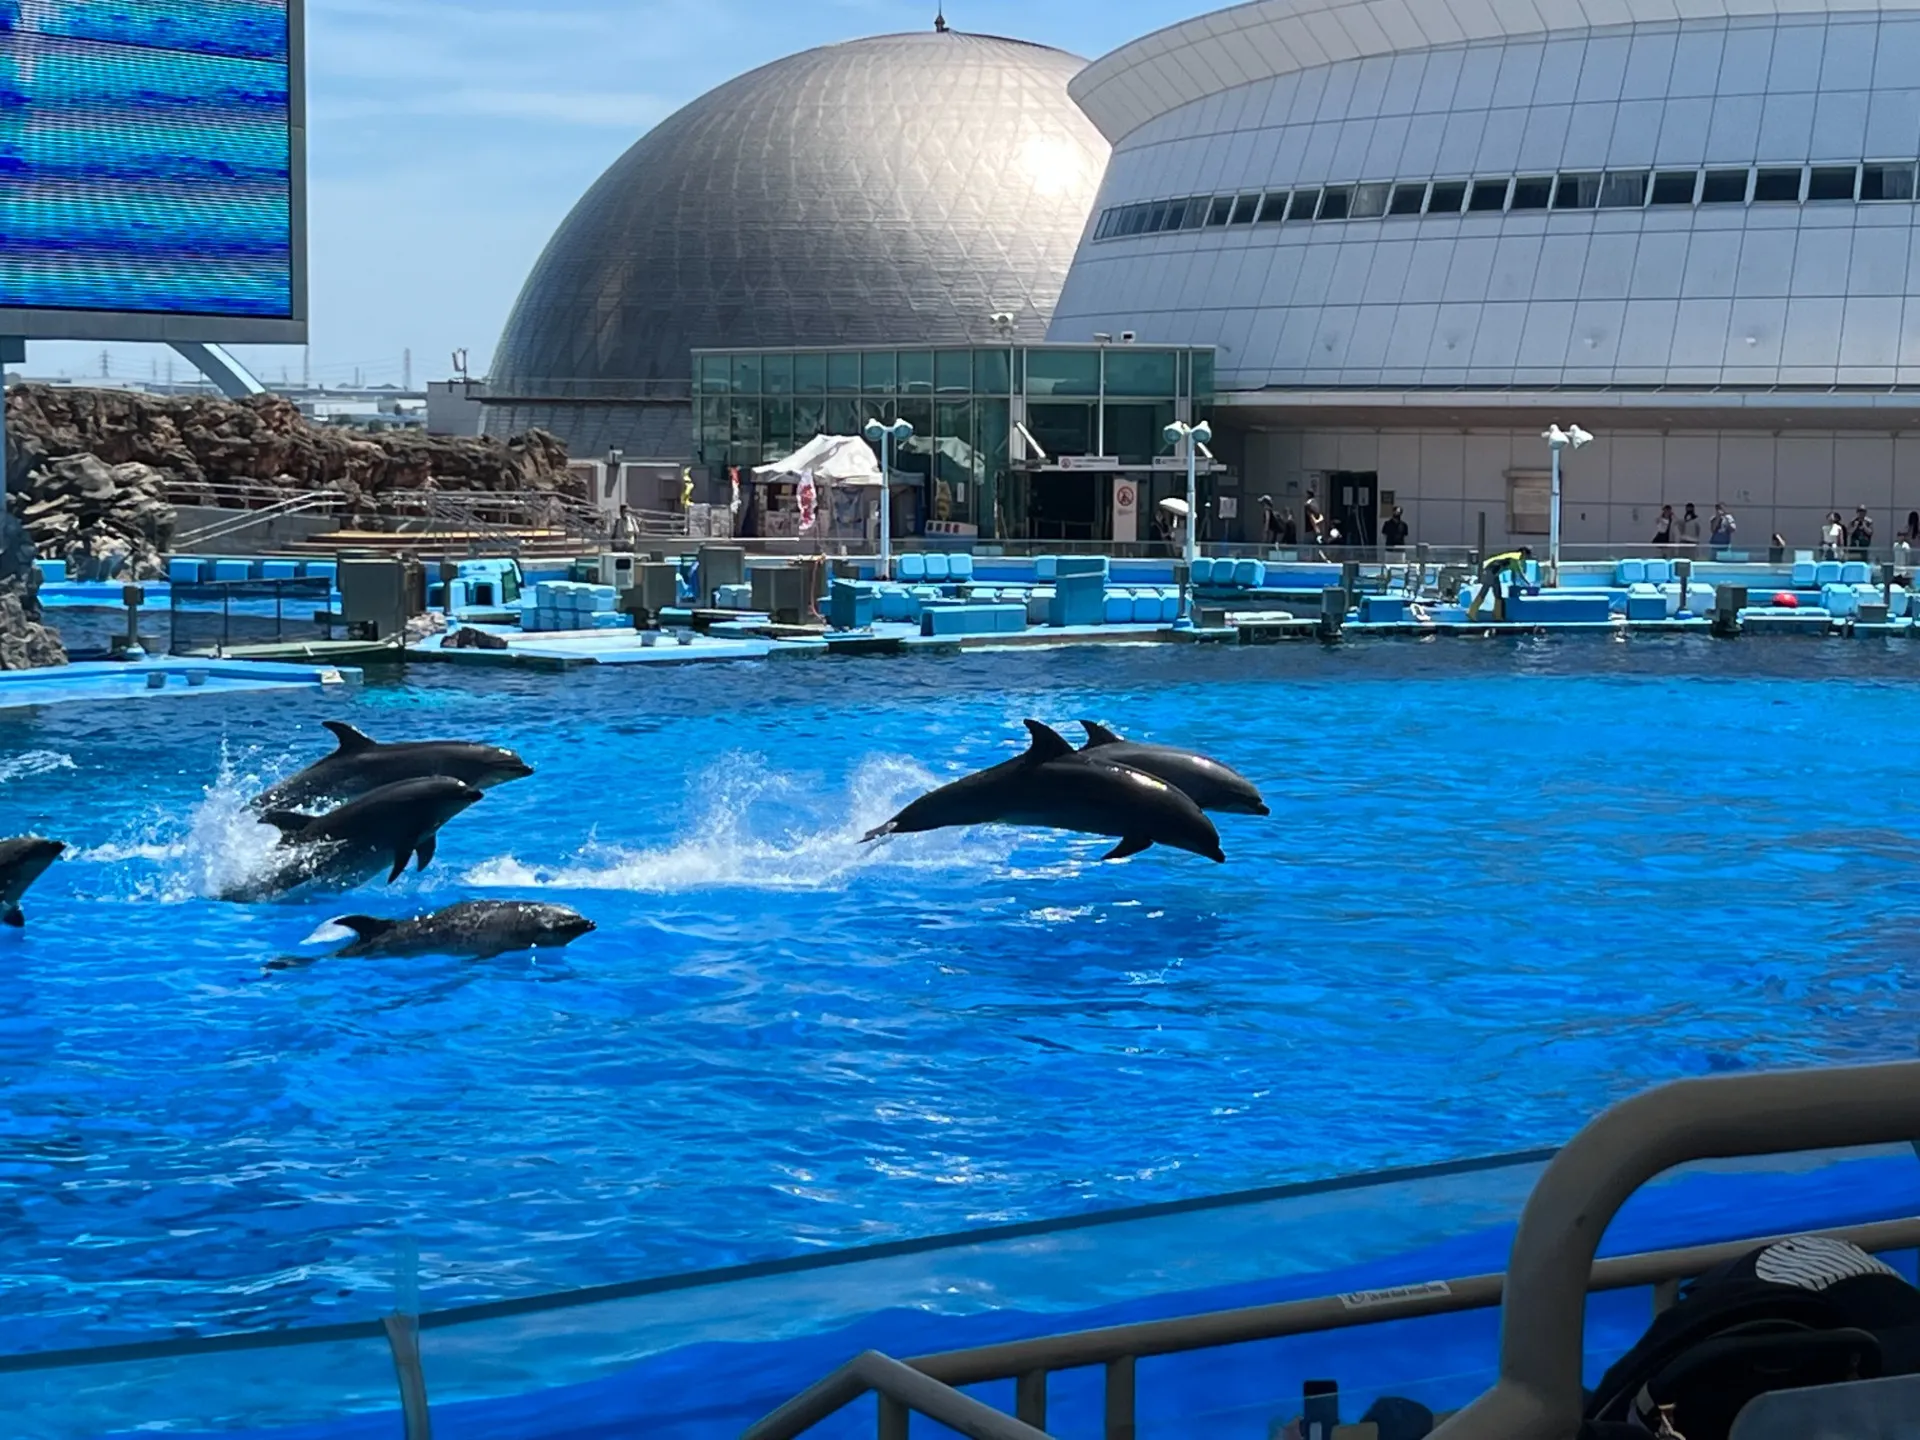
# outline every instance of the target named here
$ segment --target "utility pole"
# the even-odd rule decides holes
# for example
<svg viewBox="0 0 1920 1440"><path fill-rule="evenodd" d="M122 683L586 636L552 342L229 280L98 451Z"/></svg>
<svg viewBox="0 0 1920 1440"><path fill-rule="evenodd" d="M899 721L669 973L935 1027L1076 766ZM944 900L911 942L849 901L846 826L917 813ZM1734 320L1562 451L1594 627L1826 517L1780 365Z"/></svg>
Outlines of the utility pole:
<svg viewBox="0 0 1920 1440"><path fill-rule="evenodd" d="M411 352L410 347L403 350L403 389L409 391L413 389L412 380Z"/></svg>

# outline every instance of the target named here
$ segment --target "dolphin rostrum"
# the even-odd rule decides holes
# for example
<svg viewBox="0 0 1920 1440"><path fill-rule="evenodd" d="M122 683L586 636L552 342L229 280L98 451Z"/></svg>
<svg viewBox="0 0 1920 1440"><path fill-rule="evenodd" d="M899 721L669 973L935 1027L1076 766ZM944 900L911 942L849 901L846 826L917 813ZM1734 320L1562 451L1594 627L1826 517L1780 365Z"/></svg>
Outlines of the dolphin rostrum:
<svg viewBox="0 0 1920 1440"><path fill-rule="evenodd" d="M1125 741L1108 728L1093 721L1081 720L1089 740L1080 754L1144 771L1178 788L1204 811L1265 816L1271 813L1257 788L1231 768L1196 753L1167 746Z"/></svg>
<svg viewBox="0 0 1920 1440"><path fill-rule="evenodd" d="M560 949L596 928L593 922L566 906L516 901L469 900L409 919L389 920L363 915L344 915L329 922L355 932L355 940L333 953L332 957L408 957L440 955L477 959L541 949ZM289 969L312 963L309 957L268 962L267 969Z"/></svg>
<svg viewBox="0 0 1920 1440"><path fill-rule="evenodd" d="M322 721L338 740L336 751L266 790L251 803L260 810L298 808L326 800L343 801L355 799L385 785L434 776L460 780L482 791L534 773L514 751L482 744L443 740L386 744L375 741L345 721Z"/></svg>
<svg viewBox="0 0 1920 1440"><path fill-rule="evenodd" d="M63 842L30 835L0 840L0 907L0 923L15 927L24 926L25 918L19 903L25 893L66 848Z"/></svg>
<svg viewBox="0 0 1920 1440"><path fill-rule="evenodd" d="M314 882L345 889L363 882L390 865L387 884L397 879L414 856L423 870L435 855L438 829L484 796L481 790L455 778L431 777L384 786L320 817L281 810L266 811L259 819L281 831L281 846L294 849L294 857L264 878L235 888L223 898L238 900L265 899Z"/></svg>
<svg viewBox="0 0 1920 1440"><path fill-rule="evenodd" d="M1120 842L1103 859L1125 858L1158 843L1224 862L1217 830L1190 798L1162 779L1133 768L1075 751L1062 736L1041 722L1026 720L1033 744L1023 755L929 792L863 838L869 841L888 835L990 823L1050 828L1117 837Z"/></svg>

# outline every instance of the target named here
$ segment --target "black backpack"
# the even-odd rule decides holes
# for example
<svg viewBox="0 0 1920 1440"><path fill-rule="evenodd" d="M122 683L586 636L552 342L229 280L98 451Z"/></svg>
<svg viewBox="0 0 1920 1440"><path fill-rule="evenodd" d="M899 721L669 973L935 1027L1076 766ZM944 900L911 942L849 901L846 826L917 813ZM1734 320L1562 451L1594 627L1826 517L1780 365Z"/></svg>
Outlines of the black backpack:
<svg viewBox="0 0 1920 1440"><path fill-rule="evenodd" d="M1767 1392L1920 1372L1920 1292L1891 1269L1851 1244L1817 1237L1796 1237L1751 1251L1700 1276L1605 1375L1587 1400L1582 1440L1613 1440L1623 1436L1676 1435L1686 1440L1726 1440L1736 1416L1754 1397Z"/></svg>

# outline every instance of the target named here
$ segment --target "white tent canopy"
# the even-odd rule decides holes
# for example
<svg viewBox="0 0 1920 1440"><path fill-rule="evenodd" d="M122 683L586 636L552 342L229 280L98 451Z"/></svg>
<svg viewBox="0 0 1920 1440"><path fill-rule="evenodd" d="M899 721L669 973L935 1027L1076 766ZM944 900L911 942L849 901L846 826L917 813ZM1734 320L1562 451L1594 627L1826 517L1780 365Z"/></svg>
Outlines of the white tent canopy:
<svg viewBox="0 0 1920 1440"><path fill-rule="evenodd" d="M820 435L815 437L793 454L783 459L753 468L757 480L776 482L797 482L802 476L811 474L817 485L864 486L878 487L882 484L879 462L870 446L860 437Z"/></svg>

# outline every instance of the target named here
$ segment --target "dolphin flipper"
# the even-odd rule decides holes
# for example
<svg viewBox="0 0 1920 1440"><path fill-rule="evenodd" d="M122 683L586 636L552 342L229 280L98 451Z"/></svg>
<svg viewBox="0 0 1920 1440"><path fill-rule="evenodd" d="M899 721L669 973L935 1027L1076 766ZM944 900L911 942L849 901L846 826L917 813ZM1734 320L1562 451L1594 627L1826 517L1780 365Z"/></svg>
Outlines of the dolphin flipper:
<svg viewBox="0 0 1920 1440"><path fill-rule="evenodd" d="M1032 738L1031 747L1024 758L1030 763L1044 763L1065 757L1074 753L1070 744L1052 728L1036 720L1029 718L1024 722Z"/></svg>
<svg viewBox="0 0 1920 1440"><path fill-rule="evenodd" d="M387 880L389 886L405 872L412 857L412 849L404 849L396 852L393 865Z"/></svg>
<svg viewBox="0 0 1920 1440"><path fill-rule="evenodd" d="M7 909L4 914L0 916L0 923L17 928L24 927L25 921L24 913L17 903Z"/></svg>
<svg viewBox="0 0 1920 1440"><path fill-rule="evenodd" d="M894 833L898 822L897 817L866 833L862 838L861 844L867 843L884 838Z"/></svg>
<svg viewBox="0 0 1920 1440"><path fill-rule="evenodd" d="M1092 749L1104 746L1123 743L1120 737L1111 730L1097 722L1082 719L1079 723L1088 736L1086 749Z"/></svg>
<svg viewBox="0 0 1920 1440"><path fill-rule="evenodd" d="M393 929L398 922L362 915L347 915L333 918L329 923L352 930L360 942L373 939Z"/></svg>
<svg viewBox="0 0 1920 1440"><path fill-rule="evenodd" d="M349 753L378 747L376 742L353 726L344 722L334 721L322 721L323 726L335 736L338 743L336 753Z"/></svg>
<svg viewBox="0 0 1920 1440"><path fill-rule="evenodd" d="M1123 859L1142 852L1150 848L1154 842L1150 838L1136 837L1123 838L1112 850L1102 857L1102 861Z"/></svg>
<svg viewBox="0 0 1920 1440"><path fill-rule="evenodd" d="M417 868L423 871L433 859L437 848L437 834L429 834L420 844L417 848Z"/></svg>

